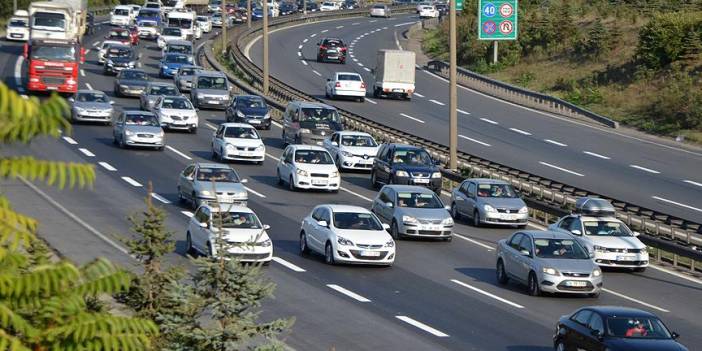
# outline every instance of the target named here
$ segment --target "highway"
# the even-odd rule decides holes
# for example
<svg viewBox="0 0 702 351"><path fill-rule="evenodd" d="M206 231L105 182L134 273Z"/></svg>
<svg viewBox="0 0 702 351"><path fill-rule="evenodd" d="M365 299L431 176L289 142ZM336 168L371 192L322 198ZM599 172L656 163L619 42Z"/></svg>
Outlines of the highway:
<svg viewBox="0 0 702 351"><path fill-rule="evenodd" d="M496 283L494 249L496 242L512 233L514 229L476 228L461 223L456 226L456 237L451 243L409 240L398 243L396 264L390 268L325 265L321 257L303 257L298 254L299 223L319 203L342 203L368 207L376 192L370 188L367 174L344 172L342 189L338 194L293 192L276 185L275 164L282 151L279 124L268 131L262 131L268 155L263 165L231 164L248 181L249 205L270 228L276 259L264 272L277 286L274 299L265 304L264 318L295 315L297 321L285 341L296 350L375 350L379 348L398 350L550 350L552 333L557 318L587 304L622 305L645 309L659 314L671 328L682 335L681 341L689 346L702 343L702 305L690 302L699 300L702 283L654 266L643 273L605 271L605 290L598 299L552 296L535 298L528 296L524 288L513 284L503 288ZM164 207L169 216L167 225L175 234L178 250L168 257L168 262L192 268L185 254L185 229L191 209L177 201L176 182L179 172L192 162L211 161L210 142L214 127L225 119L222 111L201 110L198 134L166 133L167 148L163 152L144 150L123 150L112 145L111 127L87 124L76 125L73 135L58 140L40 139L26 146L12 146L1 151L7 154L29 154L39 157L97 164L98 180L92 189L71 192L39 187L44 196L37 195L31 200L20 192L9 195L19 209L48 221L53 220L46 208L59 206L80 220L82 231L46 228L43 235L53 246L70 258L82 263L101 255L130 268L136 263L126 254L118 236L129 235L127 216L141 210L148 182L153 182L156 203ZM95 47L104 33L104 29L83 41L91 48L80 79L82 87L99 89L112 96L113 77L105 77L97 64ZM442 108L424 104L422 98L415 98L411 103L386 101L364 104L341 103L337 105L380 110L388 105L426 119L425 124L441 122L429 112ZM2 41L0 68L4 81L11 83L24 72L20 62L21 45ZM277 55L271 71L277 76L285 63L292 61L297 72L296 86L321 87L322 80L313 73L309 77L293 51ZM142 41L139 46L142 53L141 65L156 81L159 51L153 42ZM293 36L324 30L317 24L274 33L272 48L288 49ZM349 32L359 33L377 25L361 18L332 23L350 26ZM429 130L383 112L387 118L396 118L395 125L421 134ZM138 99L115 98L117 109L138 109ZM350 67L318 65L308 62L324 76L333 69ZM491 149L497 154L498 141L480 134L496 146ZM427 98L432 97L431 90L418 85ZM369 53L356 55L368 61L375 49ZM312 49L302 46L306 57L311 57ZM387 34L380 30L375 40ZM531 130L535 135L539 129L533 125ZM285 35L287 43L279 41Z"/></svg>
<svg viewBox="0 0 702 351"><path fill-rule="evenodd" d="M459 150L547 178L702 224L702 150L685 148L665 141L629 132L591 125L527 109L462 88L458 88ZM272 76L310 95L324 99L324 81L335 72L347 70L362 74L368 85L372 87L371 69L375 68L376 52L380 49L397 49L401 44L402 32L418 21L417 15L397 15L390 19L372 19L360 18L323 22L274 31L270 38L271 55L270 70ZM370 98L364 104L348 101L334 101L330 103L370 119L448 146L448 83L442 78L418 68L416 76L416 93L411 102ZM339 37L349 45L350 56L347 65L316 62L317 42L325 36ZM262 41L258 40L250 47L249 57L260 66L262 55Z"/></svg>

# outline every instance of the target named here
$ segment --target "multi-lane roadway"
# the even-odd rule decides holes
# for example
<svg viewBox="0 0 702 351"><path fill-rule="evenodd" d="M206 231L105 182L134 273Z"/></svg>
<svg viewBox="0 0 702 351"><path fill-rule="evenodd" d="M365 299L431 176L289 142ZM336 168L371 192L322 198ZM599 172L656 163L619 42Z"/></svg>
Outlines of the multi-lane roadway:
<svg viewBox="0 0 702 351"><path fill-rule="evenodd" d="M565 297L529 297L521 286L500 287L495 280L494 244L514 231L510 229L476 228L458 223L452 243L410 240L399 242L393 268L326 266L320 257L301 257L298 253L299 223L312 207L321 203L341 203L368 207L376 192L371 188L366 174L344 173L339 194L292 192L275 184L275 164L282 151L279 125L262 132L269 156L262 165L231 164L248 181L249 205L265 223L270 225L276 260L264 271L277 285L276 298L265 305L265 317L294 316L298 319L286 341L297 350L374 350L378 348L400 350L550 350L551 338L558 317L586 304L626 305L657 312L672 328L682 334L682 342L689 345L701 344L702 307L698 304L702 283L654 266L644 273L605 271L605 291L598 299ZM225 119L222 111L201 110L198 134L167 133L164 152L113 147L111 127L87 124L75 125L73 135L56 140L43 138L29 145L3 149L3 153L20 153L61 160L95 163L99 177L93 189L67 192L43 188L44 197L37 196L36 206L61 207L64 215L69 212L85 231L75 232L46 228L42 235L69 257L82 262L101 255L128 266L135 264L116 237L129 234L127 216L142 208L148 182L153 183L155 201L168 212L168 227L173 230L178 249L167 259L174 264L190 265L185 255L185 229L191 210L178 203L175 185L179 172L192 162L210 161L211 131ZM304 58L315 57L311 35L350 35L350 40L369 31L354 47L354 57L370 64L375 51L393 33L396 24L413 20L397 18L382 24L367 17L293 28L273 34L273 50L290 50L273 55L273 74L287 80L282 66L300 75L293 79L296 86L322 89L322 78L334 70L360 68L352 60L347 66L301 63L297 51L301 44ZM429 100L445 103L440 89L423 85L432 77L419 77L418 90L425 98L417 97L411 102L378 101L374 104L335 103L345 108L366 109L397 127L423 134L441 122L440 110L446 108ZM113 77L104 76L96 60L96 48L105 29L84 40L91 49L80 76L81 88L100 89L112 96ZM3 42L0 51L0 72L10 84L23 75L20 44ZM465 135L471 130L509 128L529 130L533 138L543 130L535 123L516 124L513 117L486 115L499 124L480 125L461 123ZM501 141L485 132L469 136L485 139L486 150L508 157L525 149L515 142L521 133ZM154 42L142 41L138 47L142 54L141 65L155 81L160 53ZM138 99L113 97L117 109L138 109ZM397 114L398 110L425 122L417 125ZM462 105L469 118L479 118L476 109ZM498 149L499 144L514 144L512 153ZM573 149L577 142L570 142L562 151ZM612 162L620 150L612 149ZM360 50L363 40L369 43ZM299 36L299 44L291 44Z"/></svg>

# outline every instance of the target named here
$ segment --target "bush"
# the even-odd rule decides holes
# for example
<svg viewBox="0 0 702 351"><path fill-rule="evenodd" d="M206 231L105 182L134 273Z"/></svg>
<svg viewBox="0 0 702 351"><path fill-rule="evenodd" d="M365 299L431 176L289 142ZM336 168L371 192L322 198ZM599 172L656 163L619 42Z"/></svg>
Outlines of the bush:
<svg viewBox="0 0 702 351"><path fill-rule="evenodd" d="M684 12L682 13L673 13L657 15L652 18L651 21L642 27L639 33L639 41L637 49L637 56L640 61L649 68L658 69L666 67L678 59L679 59L684 50L684 39L689 32L702 32L702 12Z"/></svg>
<svg viewBox="0 0 702 351"><path fill-rule="evenodd" d="M665 133L671 133L682 129L687 130L702 130L702 92L699 88L699 79L694 79L684 72L673 72L667 79L668 83L645 109L642 114L649 118L641 123L640 127L652 132Z"/></svg>

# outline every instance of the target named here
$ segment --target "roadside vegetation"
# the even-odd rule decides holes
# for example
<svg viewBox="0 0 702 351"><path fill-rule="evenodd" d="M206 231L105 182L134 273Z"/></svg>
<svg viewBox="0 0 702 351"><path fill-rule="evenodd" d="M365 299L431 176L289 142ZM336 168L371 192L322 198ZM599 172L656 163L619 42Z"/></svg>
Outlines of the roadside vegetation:
<svg viewBox="0 0 702 351"><path fill-rule="evenodd" d="M702 142L702 91L699 87L702 76L702 0L526 0L519 3L519 40L512 42L499 42L499 63L494 65L489 63L492 52L491 42L477 40L477 11L464 11L458 18L458 61L463 67L509 83L556 96L646 132L675 137L680 136L696 142ZM444 21L437 28L426 31L423 42L423 49L431 58L448 59L448 21ZM465 9L477 9L478 0L466 0Z"/></svg>

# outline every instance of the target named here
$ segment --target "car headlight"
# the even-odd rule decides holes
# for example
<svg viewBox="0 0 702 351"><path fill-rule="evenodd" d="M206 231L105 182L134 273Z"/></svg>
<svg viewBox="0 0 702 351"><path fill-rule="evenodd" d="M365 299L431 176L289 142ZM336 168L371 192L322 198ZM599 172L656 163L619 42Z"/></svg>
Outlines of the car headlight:
<svg viewBox="0 0 702 351"><path fill-rule="evenodd" d="M519 213L522 214L528 213L528 208L529 207L525 206L519 209Z"/></svg>
<svg viewBox="0 0 702 351"><path fill-rule="evenodd" d="M559 271L554 268L547 267L543 267L542 269L543 273L550 275L559 275Z"/></svg>
<svg viewBox="0 0 702 351"><path fill-rule="evenodd" d="M239 200L243 199L247 199L247 195L248 196L246 192L241 192L239 193L235 193L234 198Z"/></svg>
<svg viewBox="0 0 702 351"><path fill-rule="evenodd" d="M135 135L135 133L131 131L127 130L125 130L125 135L130 136Z"/></svg>
<svg viewBox="0 0 702 351"><path fill-rule="evenodd" d="M347 239L342 237L338 237L337 239L337 243L341 245L348 246L354 246L353 242Z"/></svg>
<svg viewBox="0 0 702 351"><path fill-rule="evenodd" d="M127 89L130 88L126 85L120 85L120 88L123 89Z"/></svg>
<svg viewBox="0 0 702 351"><path fill-rule="evenodd" d="M226 144L226 148L228 152L229 151L231 152L235 150L235 146L231 144Z"/></svg>
<svg viewBox="0 0 702 351"><path fill-rule="evenodd" d="M305 170L300 169L296 169L297 176L298 175L306 177L308 176L308 172Z"/></svg>
<svg viewBox="0 0 702 351"><path fill-rule="evenodd" d="M245 116L246 115L242 112L238 110L237 109L236 114L237 116L241 118L244 118Z"/></svg>
<svg viewBox="0 0 702 351"><path fill-rule="evenodd" d="M205 97L205 95L200 93L199 93L196 95L197 99L204 99Z"/></svg>
<svg viewBox="0 0 702 351"><path fill-rule="evenodd" d="M270 119L270 113L269 112L264 115L264 119Z"/></svg>
<svg viewBox="0 0 702 351"><path fill-rule="evenodd" d="M345 157L351 157L354 155L349 152L345 151L341 151L341 154Z"/></svg>
<svg viewBox="0 0 702 351"><path fill-rule="evenodd" d="M136 64L135 61L132 61L128 63L128 66L131 68L133 68L135 65Z"/></svg>
<svg viewBox="0 0 702 351"><path fill-rule="evenodd" d="M257 147L256 148L255 150L258 151L265 151L265 145L262 144Z"/></svg>
<svg viewBox="0 0 702 351"><path fill-rule="evenodd" d="M74 109L77 111L75 112L82 113L86 111L86 109L76 106L74 106Z"/></svg>
<svg viewBox="0 0 702 351"><path fill-rule="evenodd" d="M164 137L165 133L165 132L161 129L159 133L159 135L162 139Z"/></svg>
<svg viewBox="0 0 702 351"><path fill-rule="evenodd" d="M442 176L440 172L433 172L432 174L432 178L441 178Z"/></svg>
<svg viewBox="0 0 702 351"><path fill-rule="evenodd" d="M595 252L605 252L607 251L605 247L596 245L595 244L594 248L593 248Z"/></svg>
<svg viewBox="0 0 702 351"><path fill-rule="evenodd" d="M201 196L211 196L214 194L210 191L206 190L202 190L198 192L198 195Z"/></svg>
<svg viewBox="0 0 702 351"><path fill-rule="evenodd" d="M310 129L305 128L301 128L299 131L300 134L307 134L311 133Z"/></svg>
<svg viewBox="0 0 702 351"><path fill-rule="evenodd" d="M115 63L111 60L107 60L107 62L106 62L108 66L113 66L114 64Z"/></svg>
<svg viewBox="0 0 702 351"><path fill-rule="evenodd" d="M595 269L592 273L592 274L594 277L598 277L601 276L602 273L600 269Z"/></svg>
<svg viewBox="0 0 702 351"><path fill-rule="evenodd" d="M266 247L270 247L272 245L272 241L270 239L266 239L266 240L259 242L258 241L258 246Z"/></svg>
<svg viewBox="0 0 702 351"><path fill-rule="evenodd" d="M396 174L396 176L401 177L408 177L409 175L406 171L400 170L399 170L395 172Z"/></svg>
<svg viewBox="0 0 702 351"><path fill-rule="evenodd" d="M416 223L418 222L417 219L411 216L403 215L402 218L403 223Z"/></svg>
<svg viewBox="0 0 702 351"><path fill-rule="evenodd" d="M488 204L487 204L483 206L484 210L487 212L497 212L497 210L492 206Z"/></svg>
<svg viewBox="0 0 702 351"><path fill-rule="evenodd" d="M386 242L384 246L386 247L390 247L390 248L395 246L395 242L393 241L389 241L387 242Z"/></svg>
<svg viewBox="0 0 702 351"><path fill-rule="evenodd" d="M442 222L442 224L447 225L453 225L454 223L453 219L450 217L445 218Z"/></svg>

